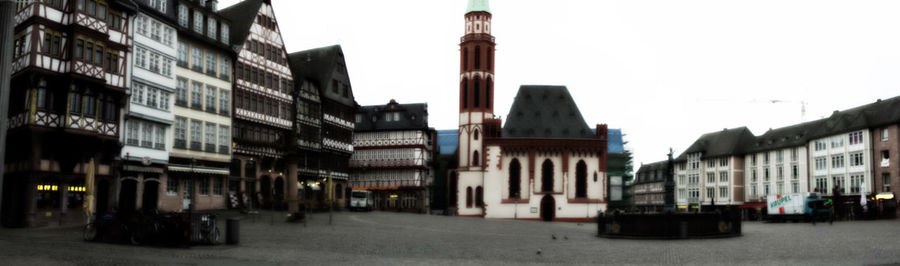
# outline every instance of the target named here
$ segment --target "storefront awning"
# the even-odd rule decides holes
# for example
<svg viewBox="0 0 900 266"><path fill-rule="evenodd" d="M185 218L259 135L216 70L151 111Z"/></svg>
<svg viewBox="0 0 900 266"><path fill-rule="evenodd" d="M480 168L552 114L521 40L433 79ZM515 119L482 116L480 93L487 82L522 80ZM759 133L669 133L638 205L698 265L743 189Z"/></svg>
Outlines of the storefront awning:
<svg viewBox="0 0 900 266"><path fill-rule="evenodd" d="M169 171L179 172L196 173L210 174L225 175L229 175L230 173L228 169L215 168L199 167L195 167L175 166L171 165L167 167Z"/></svg>

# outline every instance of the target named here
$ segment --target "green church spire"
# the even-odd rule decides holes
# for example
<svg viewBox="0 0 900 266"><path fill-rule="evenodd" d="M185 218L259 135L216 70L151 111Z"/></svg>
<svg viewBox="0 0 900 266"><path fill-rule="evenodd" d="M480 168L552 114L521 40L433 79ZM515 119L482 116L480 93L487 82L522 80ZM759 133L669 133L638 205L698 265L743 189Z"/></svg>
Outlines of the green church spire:
<svg viewBox="0 0 900 266"><path fill-rule="evenodd" d="M485 12L490 13L489 4L488 0L469 0L468 5L468 7L466 13L475 12Z"/></svg>

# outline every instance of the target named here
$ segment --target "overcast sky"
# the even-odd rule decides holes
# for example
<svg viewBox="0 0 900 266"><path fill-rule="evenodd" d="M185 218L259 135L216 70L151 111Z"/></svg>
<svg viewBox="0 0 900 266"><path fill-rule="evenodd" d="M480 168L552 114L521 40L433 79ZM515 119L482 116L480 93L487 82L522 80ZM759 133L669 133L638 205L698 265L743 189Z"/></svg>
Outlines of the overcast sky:
<svg viewBox="0 0 900 266"><path fill-rule="evenodd" d="M496 38L495 113L505 118L520 84L567 85L589 126L601 123L623 130L635 157L635 171L640 164L663 160L669 147L675 148L676 156L703 133L746 125L755 134L801 122L801 101L807 102L806 121L826 117L833 112L900 95L900 1L765 1L698 1L644 0L640 1L494 0L490 3L493 16L493 33ZM356 101L361 105L386 104L391 98L403 103L428 102L430 125L438 129L457 129L458 123L459 38L464 34L464 14L468 0L299 0L273 0L277 18L289 53L334 44L342 44ZM238 1L222 0L221 8ZM772 104L769 100L790 101Z"/></svg>

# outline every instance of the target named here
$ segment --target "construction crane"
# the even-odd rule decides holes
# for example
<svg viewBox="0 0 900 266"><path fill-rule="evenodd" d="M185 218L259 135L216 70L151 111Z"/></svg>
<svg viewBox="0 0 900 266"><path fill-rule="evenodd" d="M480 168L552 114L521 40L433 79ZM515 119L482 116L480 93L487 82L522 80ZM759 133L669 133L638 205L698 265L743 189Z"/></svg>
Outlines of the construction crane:
<svg viewBox="0 0 900 266"><path fill-rule="evenodd" d="M801 106L801 123L805 122L806 110L807 102L805 101L799 100L801 101L787 100L773 99L768 101L773 104L782 103L799 103Z"/></svg>

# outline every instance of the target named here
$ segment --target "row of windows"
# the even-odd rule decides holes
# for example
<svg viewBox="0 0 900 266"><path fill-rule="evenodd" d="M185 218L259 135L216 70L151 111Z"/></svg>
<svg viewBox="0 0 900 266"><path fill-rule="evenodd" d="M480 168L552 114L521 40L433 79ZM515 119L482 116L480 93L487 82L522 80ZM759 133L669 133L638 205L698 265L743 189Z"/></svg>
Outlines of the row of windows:
<svg viewBox="0 0 900 266"><path fill-rule="evenodd" d="M861 173L849 174L849 187L847 187L847 178L843 175L836 175L832 176L830 184L827 177L821 176L815 177L815 184L814 191L825 194L832 194L835 190L841 193L860 193L863 188L861 188L865 175ZM889 186L889 177L886 183Z"/></svg>
<svg viewBox="0 0 900 266"><path fill-rule="evenodd" d="M853 153L849 155L849 166L862 166L864 163L864 157L862 151L857 153ZM844 155L835 155L831 157L831 168L843 168L845 163ZM827 168L827 156L815 157L815 170L823 170Z"/></svg>
<svg viewBox="0 0 900 266"><path fill-rule="evenodd" d="M68 111L73 114L93 117L103 121L118 123L118 98L111 95L99 94L80 86L70 85L70 89L68 92L49 90L46 80L40 80L37 88L29 90L25 90L23 104L17 106L26 110L30 109L33 103L36 109L41 111L60 112ZM63 98L59 102L57 98Z"/></svg>
<svg viewBox="0 0 900 266"><path fill-rule="evenodd" d="M863 132L858 131L856 132L852 132L847 135L847 139L849 140L849 145L857 145L863 143ZM844 139L846 139L842 136L836 136L831 138L831 148L836 148L843 147ZM821 151L827 149L826 140L817 140L814 144L816 151ZM886 140L886 132L883 132L883 136L882 138Z"/></svg>
<svg viewBox="0 0 900 266"><path fill-rule="evenodd" d="M776 158L776 162L781 164L784 160L783 150L775 150ZM796 162L799 157L799 151L796 147L791 149L791 161ZM762 153L763 160L765 165L768 165L770 162L770 152ZM761 154L754 154L750 156L752 166L756 166L758 158Z"/></svg>
<svg viewBox="0 0 900 266"><path fill-rule="evenodd" d="M482 104L481 97L482 96L481 89L481 81L479 77L475 77L473 81L473 103L472 103L475 108L480 108ZM491 92L492 79L489 78L485 84L484 97L485 95L484 108L491 108L491 98L492 90ZM463 104L463 108L468 108L469 104L469 84L467 79L462 80L463 93L463 97L461 100Z"/></svg>
<svg viewBox="0 0 900 266"><path fill-rule="evenodd" d="M90 91L83 91L79 90L73 85L72 89L68 94L69 102L68 113L82 115L88 117L94 117L104 121L118 123L118 107L114 97L93 93ZM41 89L39 88L39 94Z"/></svg>
<svg viewBox="0 0 900 266"><path fill-rule="evenodd" d="M236 63L236 78L270 89L284 93L289 95L293 89L293 83L290 79L282 77L280 75L273 73L248 65L240 63Z"/></svg>
<svg viewBox="0 0 900 266"><path fill-rule="evenodd" d="M169 27L162 23L145 15L140 15L135 19L136 25L135 23L136 32L147 37L163 44L169 47L171 47L176 36L174 28Z"/></svg>
<svg viewBox="0 0 900 266"><path fill-rule="evenodd" d="M190 100L190 108L198 110L205 110L211 113L217 113L226 116L230 116L231 105L230 104L230 91L225 89L219 89L210 85L195 81L190 81L190 97L188 94L188 79L178 77L176 83L176 105L188 107L188 100Z"/></svg>
<svg viewBox="0 0 900 266"><path fill-rule="evenodd" d="M253 112L283 119L290 119L290 104L255 93L247 91L237 90L235 100L236 108L247 110Z"/></svg>
<svg viewBox="0 0 900 266"><path fill-rule="evenodd" d="M770 188L770 183L763 183L763 194L759 196L757 189L757 184L750 184L750 199L756 199L762 196L767 196L772 192ZM785 193L784 188L784 182L778 182L775 187L776 187L776 192L775 190L776 195L781 195ZM799 193L799 182L793 181L791 184L791 188L790 193Z"/></svg>
<svg viewBox="0 0 900 266"><path fill-rule="evenodd" d="M386 149L364 150L359 150L354 152L352 156L351 160L404 160L421 159L422 149L417 148L415 149Z"/></svg>
<svg viewBox="0 0 900 266"><path fill-rule="evenodd" d="M222 154L228 154L230 142L229 131L229 126L219 126L214 123L206 122L194 119L189 119L182 117L175 117L174 146L175 148L209 152L214 154L217 150L216 144L218 140L218 152Z"/></svg>
<svg viewBox="0 0 900 266"><path fill-rule="evenodd" d="M140 121L133 119L129 119L126 123L126 145L143 147L161 150L165 150L166 145L165 141L166 137L166 129L164 125L157 124L144 121Z"/></svg>
<svg viewBox="0 0 900 266"><path fill-rule="evenodd" d="M194 32L203 35L204 33L204 21L206 22L206 36L212 39L217 39L217 34L219 34L218 39L223 44L229 44L229 25L225 23L221 23L213 17L209 16L204 20L204 14L198 10L190 10L186 5L178 5L178 22L181 27L188 28L191 24ZM193 20L189 22L189 18L193 18ZM194 13L192 17L190 13Z"/></svg>
<svg viewBox="0 0 900 266"><path fill-rule="evenodd" d="M267 43L251 39L246 41L244 48L249 51L265 57L268 60L276 63L280 65L285 65L287 61L285 56L281 48Z"/></svg>
<svg viewBox="0 0 900 266"><path fill-rule="evenodd" d="M173 60L153 50L149 50L142 47L135 47L135 66L166 77L171 77L172 71Z"/></svg>
<svg viewBox="0 0 900 266"><path fill-rule="evenodd" d="M478 70L482 69L481 66L481 52L482 50L480 46L476 46L474 52L474 69ZM486 51L486 65L485 70L492 70L492 57L493 53L491 47L487 47L485 53ZM468 69L469 65L469 51L467 47L463 49L463 67Z"/></svg>
<svg viewBox="0 0 900 266"><path fill-rule="evenodd" d="M224 187L224 177L216 177L203 176L199 177L192 177L198 181L197 191L200 196L208 196L210 192L211 187L213 195L218 196L222 196ZM167 195L174 196L178 194L181 182L181 180L173 176L169 176L167 180L167 185L166 187ZM193 184L193 182L183 182L186 184ZM210 186L210 179L212 179L212 186ZM193 188L184 188L187 190Z"/></svg>
<svg viewBox="0 0 900 266"><path fill-rule="evenodd" d="M708 173L707 174L707 184L714 184L716 181L716 174L712 172ZM720 172L719 173L719 182L728 182L728 172L724 171Z"/></svg>
<svg viewBox="0 0 900 266"><path fill-rule="evenodd" d="M177 62L179 66L187 68L189 57L191 61L190 68L195 71L206 74L209 76L216 77L218 72L218 77L226 81L230 81L231 69L231 60L225 56L218 55L212 51L203 49L199 47L191 47L186 43L179 41L177 49ZM204 68L204 52L205 54L205 71Z"/></svg>
<svg viewBox="0 0 900 266"><path fill-rule="evenodd" d="M799 179L799 166L795 164L791 166L791 179ZM784 168L780 166L776 167L777 177L778 180L784 180ZM763 168L763 180L767 182L770 180L770 173L769 168ZM757 169L751 169L751 182L756 182L758 179L758 174Z"/></svg>
<svg viewBox="0 0 900 266"><path fill-rule="evenodd" d="M168 111L170 107L169 101L170 97L170 93L161 89L138 82L134 82L133 85L131 98L131 102L139 104L164 111Z"/></svg>
<svg viewBox="0 0 900 266"><path fill-rule="evenodd" d="M284 131L266 127L260 127L254 124L254 125L235 124L234 127L235 128L234 137L236 139L252 142L273 144L274 143L280 143L283 138Z"/></svg>

